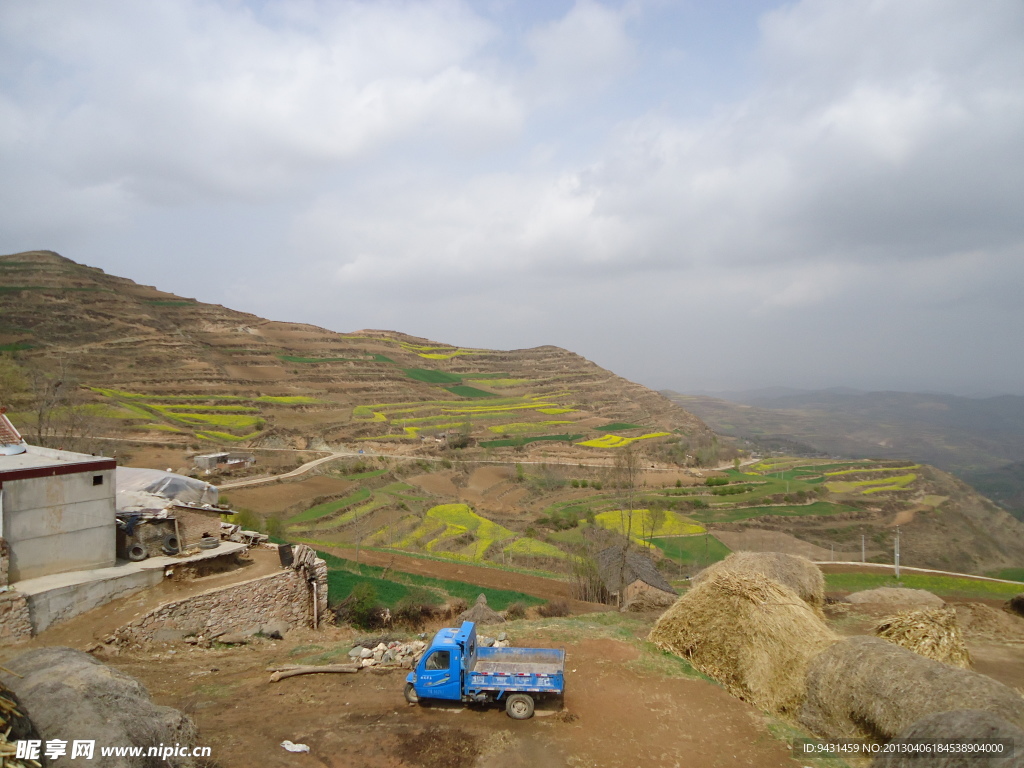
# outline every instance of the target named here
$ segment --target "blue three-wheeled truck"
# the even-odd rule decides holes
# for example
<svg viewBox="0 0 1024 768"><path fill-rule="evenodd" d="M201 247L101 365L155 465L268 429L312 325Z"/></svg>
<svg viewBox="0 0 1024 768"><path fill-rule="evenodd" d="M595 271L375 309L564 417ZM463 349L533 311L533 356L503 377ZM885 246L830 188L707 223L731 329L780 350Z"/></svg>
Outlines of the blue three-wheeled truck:
<svg viewBox="0 0 1024 768"><path fill-rule="evenodd" d="M503 703L508 715L515 719L527 719L533 716L535 701L543 698L561 696L564 691L564 650L508 647L478 647L475 624L465 621L460 628L442 628L435 636L412 673L408 674L405 695L408 702L414 705L425 699L453 700L471 703Z"/></svg>

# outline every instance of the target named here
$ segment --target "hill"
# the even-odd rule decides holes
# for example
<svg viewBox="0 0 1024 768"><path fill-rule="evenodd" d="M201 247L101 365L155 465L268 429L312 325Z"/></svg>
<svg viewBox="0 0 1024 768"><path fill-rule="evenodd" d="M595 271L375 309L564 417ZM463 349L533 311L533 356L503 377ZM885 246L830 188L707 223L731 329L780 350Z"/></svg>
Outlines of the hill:
<svg viewBox="0 0 1024 768"><path fill-rule="evenodd" d="M163 448L129 448L138 463L190 472L187 453L239 446L259 452L258 472L268 472L275 455L295 462L302 451L328 448L350 453L288 480L227 490L233 504L290 539L452 560L567 573L571 556L623 531L653 555L677 577L737 548L795 550L820 559L860 556L862 537L868 557L888 559L894 526L901 525L905 564L979 572L1017 567L1024 561L1024 527L944 473L911 461L836 462L778 458L740 466L739 451L688 410L569 351L550 346L508 351L464 348L389 331L338 333L308 325L277 322L168 293L42 251L0 257L0 349L9 355L0 376L0 398L17 406L11 418L43 441L69 447L77 434L110 439L94 448L126 450L120 439L156 441ZM628 466L626 446L639 447Z"/></svg>
<svg viewBox="0 0 1024 768"><path fill-rule="evenodd" d="M895 392L863 392L847 389L804 391L778 388L728 394L729 398L663 392L669 398L698 415L720 434L746 439L763 448L813 455L834 455L923 461L955 474L1009 510L1024 515L1024 474L1018 461L1024 450L1024 397L1006 395L981 399L939 394Z"/></svg>
<svg viewBox="0 0 1024 768"><path fill-rule="evenodd" d="M710 464L718 460L712 432L700 420L653 391L618 377L580 356L552 346L510 351L463 348L388 331L337 333L309 325L273 321L172 294L72 262L50 251L0 256L0 351L13 352L23 367L48 373L50 379L73 379L86 388L91 430L104 435L154 436L188 445L306 448L341 444L400 452L437 447L436 437L476 444L486 450L608 458L608 447L633 443L657 444ZM32 432L38 417L27 411L14 415Z"/></svg>

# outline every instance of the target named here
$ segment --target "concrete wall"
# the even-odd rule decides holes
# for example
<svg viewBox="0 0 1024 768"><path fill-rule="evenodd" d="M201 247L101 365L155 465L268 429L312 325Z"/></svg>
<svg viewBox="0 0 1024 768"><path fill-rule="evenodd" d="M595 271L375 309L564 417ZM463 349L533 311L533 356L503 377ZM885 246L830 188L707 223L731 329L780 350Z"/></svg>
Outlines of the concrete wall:
<svg viewBox="0 0 1024 768"><path fill-rule="evenodd" d="M113 566L115 562L115 497L114 470L99 470L72 474L7 481L3 483L3 535L10 547L10 582L51 574ZM102 485L93 485L96 476L102 477Z"/></svg>
<svg viewBox="0 0 1024 768"><path fill-rule="evenodd" d="M164 578L163 568L153 569L112 573L109 578L98 579L59 586L36 593L31 593L27 596L33 634L37 634L55 623L68 620L80 614L119 598L127 596L161 583Z"/></svg>

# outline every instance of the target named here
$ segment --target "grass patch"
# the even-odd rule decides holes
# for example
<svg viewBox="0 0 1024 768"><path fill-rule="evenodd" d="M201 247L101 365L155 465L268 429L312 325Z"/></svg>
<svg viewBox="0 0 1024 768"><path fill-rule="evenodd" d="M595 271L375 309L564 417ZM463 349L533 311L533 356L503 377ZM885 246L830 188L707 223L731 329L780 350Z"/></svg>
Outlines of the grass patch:
<svg viewBox="0 0 1024 768"><path fill-rule="evenodd" d="M614 422L599 427L595 427L595 431L624 431L643 428L642 426L623 422Z"/></svg>
<svg viewBox="0 0 1024 768"><path fill-rule="evenodd" d="M851 573L825 574L826 588L831 591L858 591L880 587L902 587L926 590L938 595L959 598L1008 598L1021 592L1021 585L985 581L959 577L924 574L916 574L904 572L898 582L892 574Z"/></svg>
<svg viewBox="0 0 1024 768"><path fill-rule="evenodd" d="M435 384L461 384L462 377L440 371L427 369L416 368L402 369L410 379L426 383Z"/></svg>
<svg viewBox="0 0 1024 768"><path fill-rule="evenodd" d="M359 489L353 493L340 499L323 503L310 508L298 514L287 520L287 524L292 525L325 517L351 505L369 499L371 492L367 489Z"/></svg>
<svg viewBox="0 0 1024 768"><path fill-rule="evenodd" d="M22 341L0 345L0 352L14 352L26 350L34 348L34 345L28 342Z"/></svg>
<svg viewBox="0 0 1024 768"><path fill-rule="evenodd" d="M1021 582L1024 582L1024 568L1008 568L986 574L991 577ZM1024 587L1020 590L1024 593Z"/></svg>

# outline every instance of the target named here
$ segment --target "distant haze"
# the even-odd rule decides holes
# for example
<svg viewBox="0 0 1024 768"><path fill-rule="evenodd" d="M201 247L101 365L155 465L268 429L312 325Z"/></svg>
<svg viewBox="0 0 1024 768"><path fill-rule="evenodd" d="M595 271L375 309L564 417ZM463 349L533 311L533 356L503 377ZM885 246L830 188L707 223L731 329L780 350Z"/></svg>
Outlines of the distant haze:
<svg viewBox="0 0 1024 768"><path fill-rule="evenodd" d="M368 2L164 0L102 2L7 0L0 5L0 253L44 248L143 283L275 319L314 323L334 330L391 329L465 346L519 348L554 343L653 388L723 391L773 386L1024 394L1024 214L1024 4L1017 0L892 0L532 2Z"/></svg>

